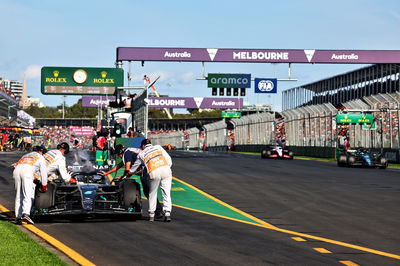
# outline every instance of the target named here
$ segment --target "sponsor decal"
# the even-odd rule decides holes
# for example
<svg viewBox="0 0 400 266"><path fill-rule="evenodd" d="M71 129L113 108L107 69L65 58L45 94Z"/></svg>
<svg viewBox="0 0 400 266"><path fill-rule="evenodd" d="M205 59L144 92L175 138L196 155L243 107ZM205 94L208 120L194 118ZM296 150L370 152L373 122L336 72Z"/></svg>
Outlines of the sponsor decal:
<svg viewBox="0 0 400 266"><path fill-rule="evenodd" d="M307 58L308 62L312 62L311 61L314 55L315 51L316 50L304 50L304 52Z"/></svg>
<svg viewBox="0 0 400 266"><path fill-rule="evenodd" d="M337 54L333 53L331 57L331 59L340 60L358 60L358 58L359 58L357 54L351 53L353 54Z"/></svg>
<svg viewBox="0 0 400 266"><path fill-rule="evenodd" d="M256 78L255 81L255 93L276 93L277 91L277 79L264 79Z"/></svg>
<svg viewBox="0 0 400 266"><path fill-rule="evenodd" d="M207 49L207 51L210 57L211 61L213 61L218 51L218 49L214 49L210 48L211 49Z"/></svg>
<svg viewBox="0 0 400 266"><path fill-rule="evenodd" d="M214 106L226 106L228 107L237 105L234 103L236 102L230 101L221 101L213 100L211 105Z"/></svg>
<svg viewBox="0 0 400 266"><path fill-rule="evenodd" d="M287 52L233 52L233 59L244 60L289 60L289 53Z"/></svg>
<svg viewBox="0 0 400 266"><path fill-rule="evenodd" d="M185 100L183 99L160 99L150 98L150 105L167 106L177 106L177 107L181 106L185 106Z"/></svg>
<svg viewBox="0 0 400 266"><path fill-rule="evenodd" d="M164 58L191 58L191 53L186 51L184 52L170 52L166 51L164 55Z"/></svg>

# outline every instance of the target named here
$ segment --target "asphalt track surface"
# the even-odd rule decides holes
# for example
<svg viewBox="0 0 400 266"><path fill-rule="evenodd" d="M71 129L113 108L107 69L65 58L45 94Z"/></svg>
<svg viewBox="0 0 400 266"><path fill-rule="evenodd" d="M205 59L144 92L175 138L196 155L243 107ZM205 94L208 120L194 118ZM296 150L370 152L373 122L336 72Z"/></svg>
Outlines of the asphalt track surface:
<svg viewBox="0 0 400 266"><path fill-rule="evenodd" d="M386 169L338 168L336 164L301 160L286 161L278 160L262 160L257 156L187 152L173 152L173 175L224 202L279 228L311 236L321 237L400 256L400 235L398 231L400 224L400 170ZM135 221L97 221L55 222L36 224L38 228L56 238L94 263L100 265L118 265L129 264L152 265L156 264L173 265L344 265L339 261L363 265L400 265L400 260L344 246L304 237L305 243L292 240L296 235L242 223L179 208L173 208L173 223L154 222L150 224L146 219ZM0 153L0 204L13 210L13 193L12 168L7 166L18 159L22 154ZM323 248L332 253L320 253L314 248Z"/></svg>

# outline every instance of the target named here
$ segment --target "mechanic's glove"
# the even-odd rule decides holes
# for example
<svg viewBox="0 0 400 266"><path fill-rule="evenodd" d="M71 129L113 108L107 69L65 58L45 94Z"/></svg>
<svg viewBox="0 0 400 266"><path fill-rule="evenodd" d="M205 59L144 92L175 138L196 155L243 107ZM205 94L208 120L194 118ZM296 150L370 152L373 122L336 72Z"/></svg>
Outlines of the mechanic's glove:
<svg viewBox="0 0 400 266"><path fill-rule="evenodd" d="M43 193L47 191L47 185L41 185L39 189L39 191Z"/></svg>
<svg viewBox="0 0 400 266"><path fill-rule="evenodd" d="M34 184L37 185L41 184L40 180L35 178L33 181Z"/></svg>
<svg viewBox="0 0 400 266"><path fill-rule="evenodd" d="M69 183L77 183L77 180L75 178L71 177L71 180L70 178Z"/></svg>

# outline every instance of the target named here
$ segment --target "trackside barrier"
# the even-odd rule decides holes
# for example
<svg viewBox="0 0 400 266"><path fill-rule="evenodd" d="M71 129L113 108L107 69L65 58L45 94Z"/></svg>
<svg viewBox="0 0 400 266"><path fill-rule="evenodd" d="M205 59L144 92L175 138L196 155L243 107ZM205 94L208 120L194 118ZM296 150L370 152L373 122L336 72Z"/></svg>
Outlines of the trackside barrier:
<svg viewBox="0 0 400 266"><path fill-rule="evenodd" d="M245 116L240 119L232 119L230 122L234 125L235 143L235 147L239 145L260 144L271 144L275 142L274 127L274 121L275 117L274 113L258 113Z"/></svg>
<svg viewBox="0 0 400 266"><path fill-rule="evenodd" d="M330 151L324 151L338 146L338 135L340 131L344 130L349 138L351 146L356 147L364 147L382 151L387 158L392 162L400 162L400 133L399 128L400 106L400 92L373 95L350 101L343 104L345 108L342 112L355 113L373 113L375 120L375 125L370 127L360 124L340 124L336 125L336 115L339 111L330 104L312 105L283 111L285 119L286 133L287 143L295 153L299 155L324 157L330 153ZM325 148L320 150L318 147Z"/></svg>
<svg viewBox="0 0 400 266"><path fill-rule="evenodd" d="M226 147L227 145L227 127L226 122L224 120L212 123L211 123L204 126L206 134L205 143L207 147L213 147L222 146Z"/></svg>
<svg viewBox="0 0 400 266"><path fill-rule="evenodd" d="M357 113L371 113L375 116L376 127L366 127L360 124L336 124L336 116L339 110L330 103L312 105L286 110L282 112L285 121L286 145L297 155L320 157L334 157L334 151L338 144L338 134L344 130L349 137L351 146L377 149L384 152L391 161L400 161L400 133L399 129L400 107L400 92L388 94L380 94L368 96L344 103L345 109L340 112ZM234 145L235 151L260 152L264 145L276 143L274 121L275 123L275 113L264 112L245 116L239 119L223 120L205 125L202 132L196 128L192 128L186 131L150 135L154 143L162 145L167 144L173 144L179 149L200 149L204 132L205 136L204 143L209 151L223 151L228 150Z"/></svg>
<svg viewBox="0 0 400 266"><path fill-rule="evenodd" d="M188 149L201 149L201 147L199 145L200 130L197 128L191 128L187 130L186 129L185 134L188 136L186 137L187 141L185 143L185 148Z"/></svg>
<svg viewBox="0 0 400 266"><path fill-rule="evenodd" d="M184 149L183 133L178 131L176 132L163 133L153 134L149 134L149 137L154 145L163 145L170 144L174 146L178 149Z"/></svg>

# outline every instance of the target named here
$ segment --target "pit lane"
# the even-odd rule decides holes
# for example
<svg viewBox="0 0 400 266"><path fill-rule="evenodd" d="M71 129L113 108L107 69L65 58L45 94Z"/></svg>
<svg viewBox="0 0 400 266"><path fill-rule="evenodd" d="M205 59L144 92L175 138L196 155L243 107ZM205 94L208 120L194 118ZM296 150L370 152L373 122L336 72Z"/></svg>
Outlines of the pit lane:
<svg viewBox="0 0 400 266"><path fill-rule="evenodd" d="M400 172L395 170L356 169L338 168L333 164L300 160L288 161L262 160L257 156L179 152L173 152L173 174L181 180L247 214L277 227L312 236L324 237L395 254L399 254L400 239L397 233L400 218L398 213L400 186ZM197 208L197 212L175 207L172 215L174 219L172 224L159 223L149 224L146 220L114 222L97 221L93 222L55 223L36 224L36 226L76 250L94 263L102 265L134 263L147 264L161 263L168 264L277 264L337 265L341 261L351 261L364 265L396 265L398 260L326 242L306 238L307 242L297 242L292 239L293 235L219 217ZM15 161L19 156L3 153L1 162L1 191L0 202L13 210L12 168L5 169L5 164ZM192 200L190 196L178 196L187 190L173 189L173 202L179 206ZM313 248L325 248L333 253L320 254Z"/></svg>

